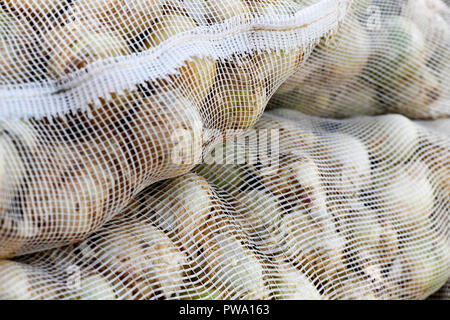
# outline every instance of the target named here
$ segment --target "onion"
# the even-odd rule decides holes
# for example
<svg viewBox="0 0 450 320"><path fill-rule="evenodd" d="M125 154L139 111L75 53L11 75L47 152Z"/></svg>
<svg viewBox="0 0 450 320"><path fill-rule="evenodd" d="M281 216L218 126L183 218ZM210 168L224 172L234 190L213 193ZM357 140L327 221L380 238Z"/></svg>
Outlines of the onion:
<svg viewBox="0 0 450 320"><path fill-rule="evenodd" d="M332 171L329 178L332 185L345 197L352 198L356 197L359 193L370 184L371 172L371 165L367 149L363 143L358 139L346 134L340 133L327 134L322 136L327 149L328 150L326 163L328 168Z"/></svg>
<svg viewBox="0 0 450 320"><path fill-rule="evenodd" d="M386 214L391 213L392 218L396 220L399 228L414 230L419 232L429 225L433 211L434 199L434 190L428 179L430 174L427 168L419 162L415 162L404 166L397 170L378 174L373 178L376 190L378 190L376 196L382 211Z"/></svg>
<svg viewBox="0 0 450 320"><path fill-rule="evenodd" d="M272 275L275 279L275 283L273 285L273 289L275 292L275 299L302 300L323 300L324 298L319 292L312 282L308 279L304 273L285 262L284 262L279 259L271 262L272 263L276 262L276 269L273 270L274 274Z"/></svg>
<svg viewBox="0 0 450 320"><path fill-rule="evenodd" d="M215 0L205 0L200 2L193 0L185 0L183 3L183 8L185 8L191 18L199 25L208 25L220 23L235 16L246 16L249 12L249 8L246 2L239 0L231 0L227 1Z"/></svg>
<svg viewBox="0 0 450 320"><path fill-rule="evenodd" d="M349 122L345 128L350 131L362 141L366 146L372 159L376 161L379 166L393 166L406 161L412 157L418 149L419 145L419 133L418 129L414 123L405 117L400 115L393 114L391 115L386 115L369 118L362 118L353 122ZM366 130L360 130L363 126Z"/></svg>
<svg viewBox="0 0 450 320"><path fill-rule="evenodd" d="M121 280L127 288L124 299L147 299L155 296L160 291L163 297L168 298L177 297L177 293L183 286L183 267L186 261L184 256L164 233L153 225L132 218L120 220L117 224L102 229L102 236L95 240L86 240L85 244L92 249L92 254L85 258L94 258L107 275L106 277L115 283L121 275L128 274Z"/></svg>
<svg viewBox="0 0 450 320"><path fill-rule="evenodd" d="M137 0L129 1L125 3L121 0L77 0L70 10L70 16L74 17L78 20L85 20L87 23L107 26L122 36L127 39L131 39L137 36L155 24L154 20L163 14L162 6L166 0Z"/></svg>
<svg viewBox="0 0 450 320"><path fill-rule="evenodd" d="M238 241L234 238L224 233L216 233L211 236L211 240L203 246L203 253L201 257L206 268L206 272L212 280L216 288L222 292L222 298L236 299L240 298L251 299L264 299L268 297L268 293L264 283L262 267L255 255Z"/></svg>
<svg viewBox="0 0 450 320"><path fill-rule="evenodd" d="M244 130L251 128L259 118L265 108L267 101L266 86L251 73L239 73L239 66L232 63L224 63L219 69L219 73L214 83L209 104L209 113L213 115L214 120L210 125L211 127L223 130L229 129ZM220 121L215 120L220 118Z"/></svg>
<svg viewBox="0 0 450 320"><path fill-rule="evenodd" d="M58 298L61 293L61 289L54 278L49 274L37 267L31 266L18 262L6 260L0 260L0 299L11 300L24 300L37 299L41 300Z"/></svg>

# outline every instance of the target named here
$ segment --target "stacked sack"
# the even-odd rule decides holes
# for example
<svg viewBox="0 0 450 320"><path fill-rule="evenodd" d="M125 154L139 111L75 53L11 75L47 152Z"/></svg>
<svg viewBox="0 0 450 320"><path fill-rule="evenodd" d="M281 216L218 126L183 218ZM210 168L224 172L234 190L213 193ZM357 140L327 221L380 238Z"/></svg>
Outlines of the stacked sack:
<svg viewBox="0 0 450 320"><path fill-rule="evenodd" d="M450 116L450 28L450 5L443 0L354 0L338 34L331 40L324 40L315 49L302 70L296 73L282 85L271 102L272 107L288 107L308 114L326 117L341 118L360 115L375 115L385 113L399 113L415 119L433 119Z"/></svg>
<svg viewBox="0 0 450 320"><path fill-rule="evenodd" d="M88 0L73 1L26 0L2 0L0 16L0 197L0 257L7 258L76 242L85 238L119 213L137 193L154 182L183 174L192 169L201 155L216 144L227 130L235 130L234 134L247 130L256 122L276 88L298 68L320 38L336 29L339 21L345 13L346 1L324 0L307 7L292 1L255 0L211 1L148 0L130 1Z"/></svg>
<svg viewBox="0 0 450 320"><path fill-rule="evenodd" d="M286 109L279 109L265 113L255 125L256 129L212 150L191 173L157 183L144 190L117 216L84 241L71 245L0 262L0 298L112 299L424 299L439 289L450 278L450 227L448 219L450 191L449 140L447 136L426 129L399 115L357 118L350 120L324 120ZM272 141L267 149L261 146L261 141ZM270 136L254 136L261 132Z"/></svg>

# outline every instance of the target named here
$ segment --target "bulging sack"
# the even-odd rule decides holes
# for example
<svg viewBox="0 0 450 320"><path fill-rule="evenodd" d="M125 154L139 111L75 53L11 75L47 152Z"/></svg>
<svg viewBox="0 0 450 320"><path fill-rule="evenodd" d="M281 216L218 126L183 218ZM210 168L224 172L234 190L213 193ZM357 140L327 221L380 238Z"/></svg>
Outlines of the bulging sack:
<svg viewBox="0 0 450 320"><path fill-rule="evenodd" d="M191 173L157 183L144 190L118 215L88 238L80 243L0 262L0 298L116 299L424 299L439 289L450 277L450 228L448 219L450 192L450 142L447 136L426 129L397 114L348 120L328 120L312 117L287 109L278 109L264 114L256 124L255 130L213 149Z"/></svg>
<svg viewBox="0 0 450 320"><path fill-rule="evenodd" d="M295 109L308 114L325 117L341 118L362 115L374 115L386 113L399 113L415 119L432 119L450 117L450 4L442 0L410 0L406 1L388 0L354 0L339 31L331 41L324 40L316 47L302 70L291 76L280 88L270 103L270 107L283 107Z"/></svg>
<svg viewBox="0 0 450 320"><path fill-rule="evenodd" d="M149 0L127 1L87 0L74 1L22 0L4 0L0 17L0 257L10 257L75 242L83 239L113 217L141 190L152 183L185 173L194 167L199 157L216 143L226 132L230 136L246 130L257 121L274 91L303 61L320 38L333 32L346 12L347 0L323 0L307 6L291 1L258 0L208 1Z"/></svg>

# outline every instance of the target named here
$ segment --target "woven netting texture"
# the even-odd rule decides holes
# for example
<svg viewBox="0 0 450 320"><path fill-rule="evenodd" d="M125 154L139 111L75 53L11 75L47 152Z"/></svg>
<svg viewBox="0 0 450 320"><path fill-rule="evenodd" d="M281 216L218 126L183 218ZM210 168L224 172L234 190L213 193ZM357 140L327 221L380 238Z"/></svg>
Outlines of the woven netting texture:
<svg viewBox="0 0 450 320"><path fill-rule="evenodd" d="M425 299L444 285L450 276L450 233L449 216L450 202L450 137L399 115L388 115L340 120L318 118L288 109L282 108L265 112L252 131L216 146L192 172L154 184L141 192L120 214L84 241L63 247L0 261L0 298L52 299L275 299Z"/></svg>
<svg viewBox="0 0 450 320"><path fill-rule="evenodd" d="M360 115L373 115L393 112L402 114L414 119L436 119L450 116L450 36L450 2L446 0L355 0L343 21L341 31L330 41L325 39L315 49L302 72L296 73L282 85L270 105L274 107L281 105L312 115L337 118L342 118Z"/></svg>
<svg viewBox="0 0 450 320"><path fill-rule="evenodd" d="M201 155L213 147L226 131L231 136L250 128L260 116L273 92L288 76L298 69L320 39L335 32L348 7L347 0L320 0L307 5L292 0L235 0L223 1L183 0L77 0L0 0L0 257L11 257L71 243L84 239L119 212L137 193L154 182L180 175L192 169Z"/></svg>

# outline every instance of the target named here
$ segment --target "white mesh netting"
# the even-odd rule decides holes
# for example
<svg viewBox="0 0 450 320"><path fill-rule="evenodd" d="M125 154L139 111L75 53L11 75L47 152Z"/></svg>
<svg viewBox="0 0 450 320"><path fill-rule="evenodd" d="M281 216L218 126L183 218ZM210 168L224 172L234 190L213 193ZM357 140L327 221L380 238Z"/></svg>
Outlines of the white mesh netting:
<svg viewBox="0 0 450 320"><path fill-rule="evenodd" d="M450 276L450 4L441 0L145 0L0 0L0 299L448 299L448 280Z"/></svg>
<svg viewBox="0 0 450 320"><path fill-rule="evenodd" d="M139 298L216 299L421 299L438 290L450 277L449 178L448 154L450 146L448 137L431 133L400 115L392 115L343 121L314 118L285 108L264 114L255 127L275 136L267 139L280 142L276 152L273 142L264 159L260 157L261 139L255 140L250 133L214 149L200 166L191 173L155 184L142 192L114 219L86 240L77 244L20 257L3 263L0 273L0 293L6 297L89 299Z"/></svg>
<svg viewBox="0 0 450 320"><path fill-rule="evenodd" d="M448 281L440 290L428 298L431 300L450 300L450 281Z"/></svg>
<svg viewBox="0 0 450 320"><path fill-rule="evenodd" d="M347 7L346 0L323 0L307 6L291 1L248 1L234 0L222 5L220 1L139 0L135 1L84 0L80 1L1 1L0 24L1 29L0 58L0 143L2 147L0 187L0 257L10 257L81 240L114 216L138 192L151 183L187 172L195 165L199 155L215 144L219 136L228 129L243 130L250 128L261 114L274 91L302 62L320 38L334 32Z"/></svg>
<svg viewBox="0 0 450 320"><path fill-rule="evenodd" d="M450 26L450 8L447 0L355 0L344 20L341 30L332 41L324 41L316 47L304 68L297 72L284 83L271 102L272 106L282 105L308 114L327 117L346 117L358 115L373 115L390 112L403 114L411 118L428 119L450 116Z"/></svg>

